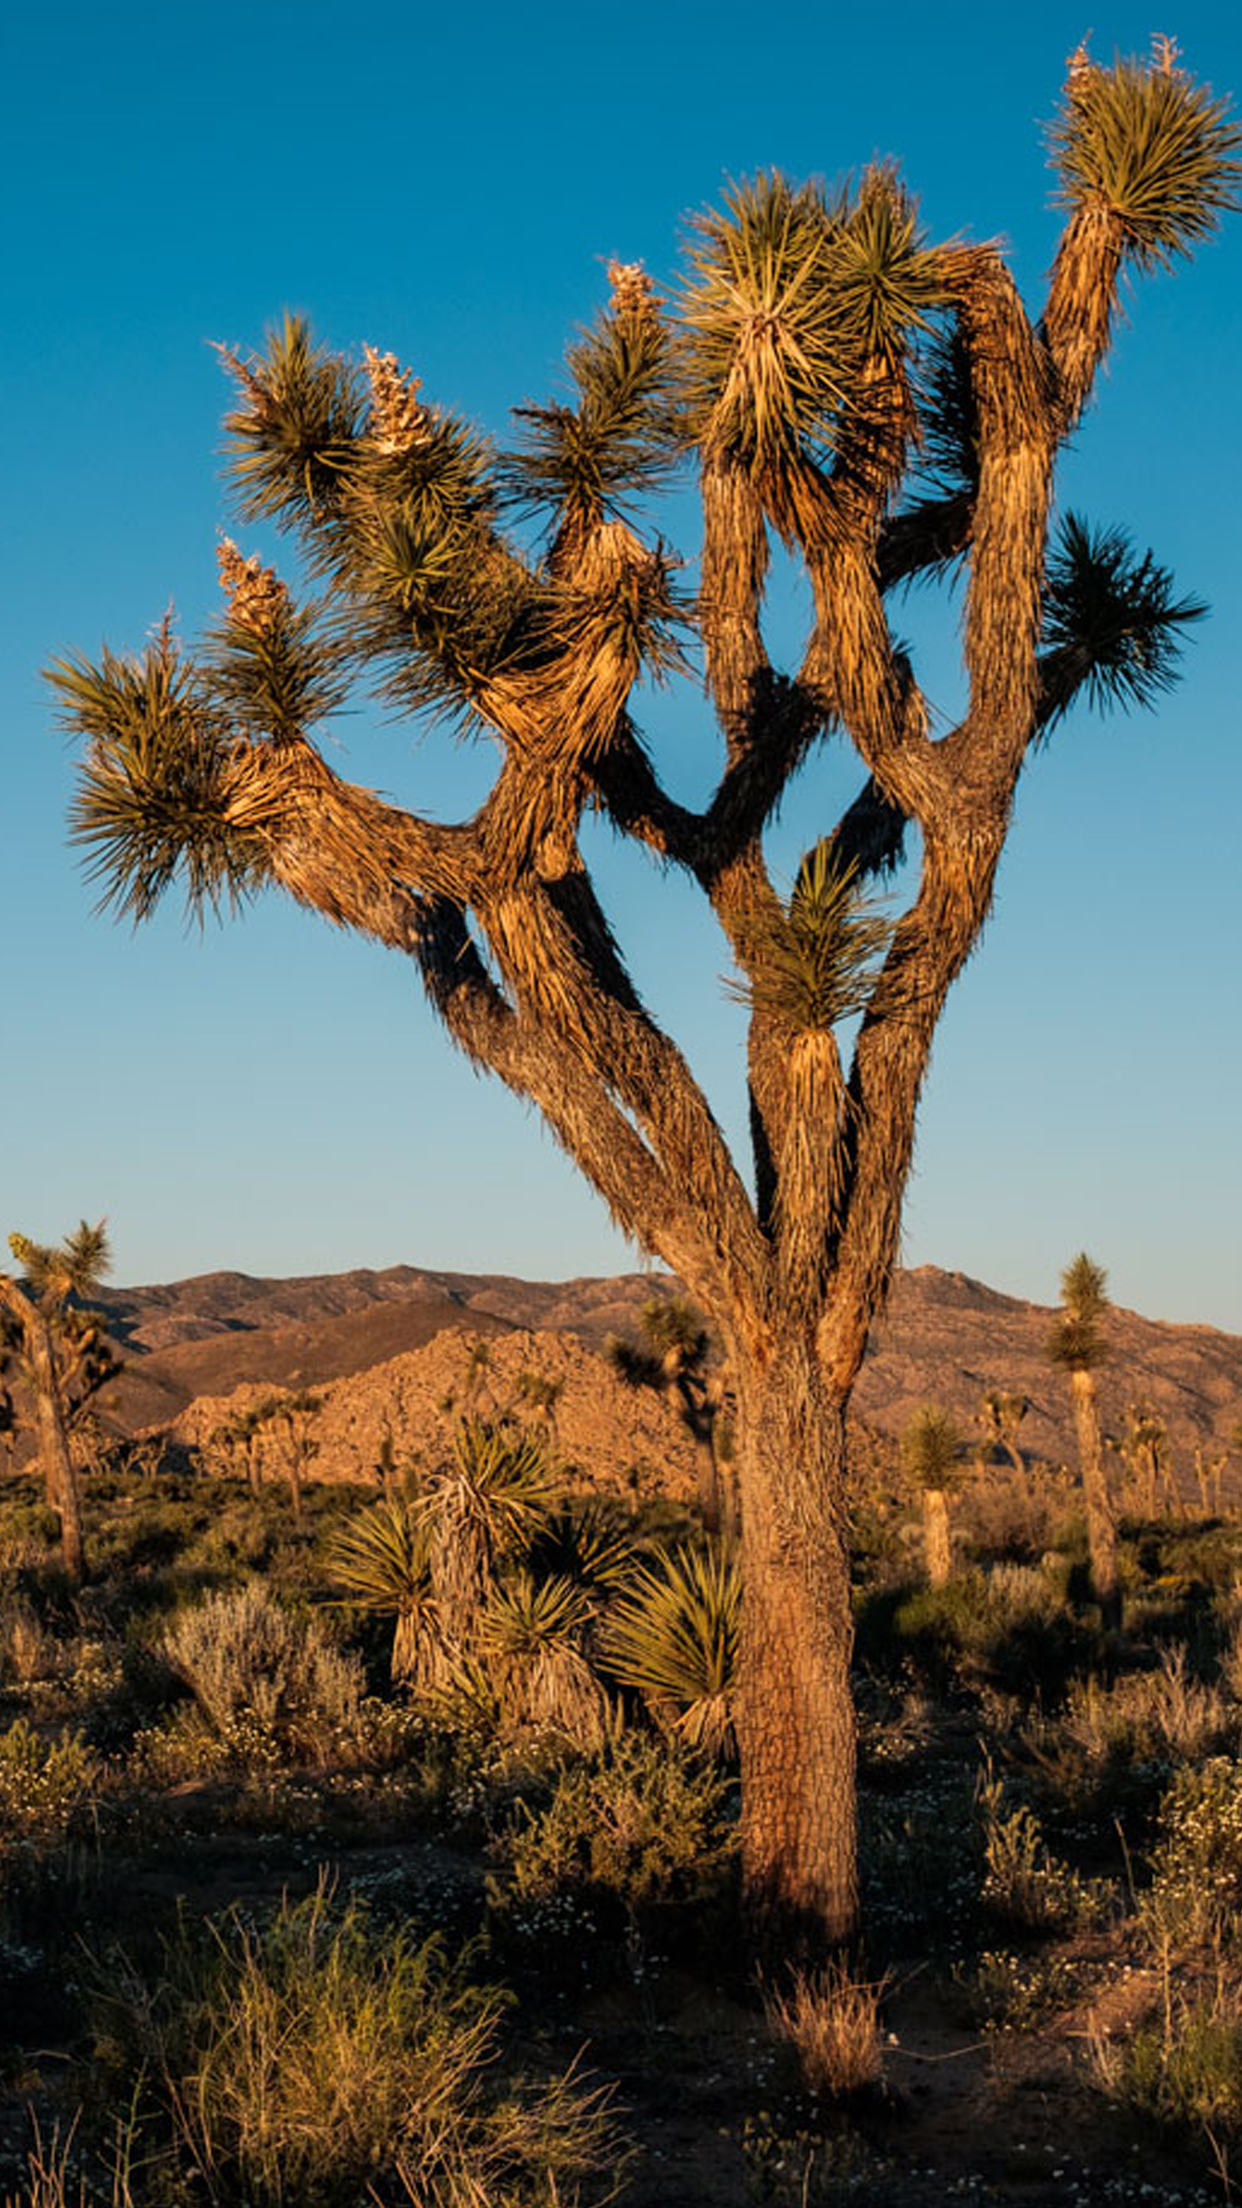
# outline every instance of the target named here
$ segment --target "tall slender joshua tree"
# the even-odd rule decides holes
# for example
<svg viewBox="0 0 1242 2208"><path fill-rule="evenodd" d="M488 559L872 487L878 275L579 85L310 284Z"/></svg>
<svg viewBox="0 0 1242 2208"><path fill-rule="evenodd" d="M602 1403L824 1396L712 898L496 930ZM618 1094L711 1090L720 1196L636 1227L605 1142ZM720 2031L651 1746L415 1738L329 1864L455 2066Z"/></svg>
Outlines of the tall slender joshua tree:
<svg viewBox="0 0 1242 2208"><path fill-rule="evenodd" d="M9 1245L23 1272L17 1280L0 1272L0 1334L17 1350L34 1401L41 1459L49 1503L60 1518L63 1564L70 1582L79 1586L85 1575L80 1487L69 1434L76 1382L79 1405L120 1368L104 1341L100 1315L82 1308L82 1300L92 1295L108 1268L109 1252L103 1220L92 1227L85 1221L56 1248L37 1244L18 1232L9 1235Z"/></svg>
<svg viewBox="0 0 1242 2208"><path fill-rule="evenodd" d="M1051 141L1067 218L1041 316L1030 318L996 245L930 242L895 170L876 166L838 195L762 173L697 220L671 306L636 264L611 267L611 301L568 354L573 401L519 409L517 449L500 453L422 393L392 355L364 347L362 369L317 347L303 322L287 319L260 356L224 355L237 387L227 430L241 514L290 529L329 590L324 608L298 604L273 572L224 545L225 617L192 659L166 629L140 658L71 659L52 670L67 722L88 740L73 826L113 904L142 918L179 875L197 911L269 885L412 959L453 1040L540 1111L625 1231L668 1264L718 1329L736 1388L745 1596L739 1717L745 1890L769 1935L843 1938L856 1922L851 1637L844 1478L845 1410L893 1265L921 1086L940 1009L984 926L1021 768L1076 701L1150 703L1172 679L1182 627L1203 612L1118 534L1069 516L1048 542L1054 460L1079 421L1109 341L1122 275L1161 268L1201 242L1236 196L1239 132L1165 42L1151 61L1074 59ZM720 923L749 1009L750 1170L734 1160L682 1054L642 1005L584 864L579 824L594 811L701 887ZM473 819L444 826L341 780L313 738L352 673L374 677L391 703L486 730L499 750L491 792ZM670 798L636 725L635 685L681 670L696 639L720 728L722 774L702 812ZM891 630L885 600L903 584L964 568L967 706L959 725L937 734L910 657ZM848 739L861 763L857 798L810 848L787 899L769 876L763 837L796 769L828 737ZM779 671L765 641L763 600L774 538L802 563L812 608L800 666ZM646 519L649 501L679 465L697 471L703 534L694 596ZM920 845L917 889L892 926L868 905L868 884L896 867L910 825ZM851 1063L838 1031L859 1015Z"/></svg>
<svg viewBox="0 0 1242 2208"><path fill-rule="evenodd" d="M1085 1509L1092 1591L1108 1623L1120 1622L1116 1525L1109 1492L1094 1374L1109 1354L1101 1323L1108 1308L1107 1273L1084 1252L1078 1255L1061 1275L1062 1313L1050 1331L1046 1348L1050 1361L1070 1374Z"/></svg>

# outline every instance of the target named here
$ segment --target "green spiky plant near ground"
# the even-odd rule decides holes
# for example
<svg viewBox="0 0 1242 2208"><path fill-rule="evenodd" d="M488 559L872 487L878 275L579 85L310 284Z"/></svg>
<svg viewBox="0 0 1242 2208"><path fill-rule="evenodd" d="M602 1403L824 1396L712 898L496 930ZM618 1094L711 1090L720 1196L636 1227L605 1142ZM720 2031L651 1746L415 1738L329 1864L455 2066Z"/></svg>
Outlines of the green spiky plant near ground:
<svg viewBox="0 0 1242 2208"><path fill-rule="evenodd" d="M226 615L193 659L166 628L141 659L67 660L52 671L67 723L87 741L73 828L109 903L140 919L178 879L198 912L271 886L412 959L455 1042L541 1112L628 1235L666 1261L717 1328L734 1379L746 1594L738 1703L744 1892L760 1941L811 1948L852 1935L858 1911L844 1416L895 1259L921 1087L940 1010L986 922L1020 772L1076 702L1152 704L1172 680L1183 631L1204 609L1114 532L1072 519L1050 535L1054 469L1105 360L1122 281L1191 253L1237 201L1239 132L1164 41L1149 61L1073 59L1051 141L1066 221L1042 310L1030 316L995 245L929 241L898 173L879 165L838 195L762 173L697 220L671 309L636 265L613 266L610 304L569 353L573 401L521 411L517 450L498 455L386 355L367 347L361 371L288 319L259 357L226 356L238 389L227 435L241 513L294 532L327 601L300 607L274 573L225 544ZM578 830L593 811L702 887L749 999L750 1170L736 1164L681 1054L644 1009L588 876ZM501 760L491 793L472 820L440 824L342 781L315 740L316 727L360 674L405 713L430 709L493 737ZM641 679L676 675L697 638L723 744L720 784L701 812L678 805L661 782L635 721ZM885 604L896 587L964 567L964 716L942 736ZM837 734L855 747L861 786L842 818L816 835L793 898L783 902L765 864L763 834L808 752ZM774 539L801 563L812 609L800 665L781 671L769 658L761 616ZM686 464L696 469L704 524L696 593L647 521L647 500ZM883 941L866 926L868 884L897 864L911 822L921 851L916 892ZM862 1007L847 1069L839 1023L842 1005ZM511 516L546 530L535 550Z"/></svg>

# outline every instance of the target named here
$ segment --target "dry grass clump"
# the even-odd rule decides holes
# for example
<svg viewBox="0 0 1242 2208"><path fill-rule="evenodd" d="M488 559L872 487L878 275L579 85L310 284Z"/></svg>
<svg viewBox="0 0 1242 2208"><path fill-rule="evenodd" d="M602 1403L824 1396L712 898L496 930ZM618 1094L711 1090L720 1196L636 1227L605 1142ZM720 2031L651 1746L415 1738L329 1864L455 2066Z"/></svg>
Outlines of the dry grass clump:
<svg viewBox="0 0 1242 2208"><path fill-rule="evenodd" d="M7 1600L0 1611L0 1682L29 1685L48 1677L58 1669L60 1658L60 1644L44 1625L32 1605L23 1596L15 1595Z"/></svg>
<svg viewBox="0 0 1242 2208"><path fill-rule="evenodd" d="M855 1977L844 1962L835 1958L817 1971L795 1971L784 1993L769 1992L764 2003L769 2030L795 2047L808 2089L818 2095L838 2097L857 2092L878 2082L882 2068L880 2008L888 1983L887 1977L875 1982Z"/></svg>
<svg viewBox="0 0 1242 2208"><path fill-rule="evenodd" d="M1166 1648L1155 1671L1126 1674L1107 1687L1095 1678L1072 1684L1059 1730L1091 1763L1101 1765L1118 1758L1156 1757L1170 1761L1197 1760L1217 1750L1237 1728L1237 1721L1219 1688L1198 1680L1188 1671L1185 1647Z"/></svg>
<svg viewBox="0 0 1242 2208"><path fill-rule="evenodd" d="M405 1927L379 1927L357 1900L340 1907L323 1887L301 1903L285 1902L262 1928L232 1911L201 1929L184 1926L166 1949L157 1983L115 1964L96 2002L96 2045L106 2063L151 2101L149 2120L160 2139L173 2198L191 2181L197 2198L229 2208L353 2208L365 2198L384 2204L402 2196L440 2208L519 2208L554 2202L569 2208L617 2158L603 2096L568 2073L543 2086L495 2082L504 1990L474 1984L436 1936L416 1945Z"/></svg>

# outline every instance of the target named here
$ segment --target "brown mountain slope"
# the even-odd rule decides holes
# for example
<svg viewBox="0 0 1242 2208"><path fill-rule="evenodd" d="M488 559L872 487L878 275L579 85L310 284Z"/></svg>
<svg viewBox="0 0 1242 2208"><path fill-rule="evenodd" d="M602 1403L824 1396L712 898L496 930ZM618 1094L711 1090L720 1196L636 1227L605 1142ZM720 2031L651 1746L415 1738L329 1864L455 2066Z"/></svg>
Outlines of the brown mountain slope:
<svg viewBox="0 0 1242 2208"><path fill-rule="evenodd" d="M176 1283L117 1291L106 1298L111 1328L130 1362L116 1394L116 1422L126 1430L172 1422L194 1398L225 1399L236 1387L322 1387L421 1350L449 1326L497 1338L514 1330L553 1342L568 1331L596 1350L610 1331L634 1332L644 1300L676 1290L668 1276L645 1273L553 1283L403 1267L283 1280L220 1272ZM963 1275L927 1267L898 1275L888 1313L877 1328L854 1401L861 1418L895 1434L920 1404L938 1401L968 1429L985 1388L996 1386L1028 1394L1032 1406L1019 1438L1026 1451L1052 1462L1073 1461L1068 1389L1043 1359L1051 1311L995 1291ZM1099 1376L1105 1424L1119 1432L1130 1403L1143 1400L1164 1418L1184 1476L1191 1477L1194 1447L1215 1448L1242 1413L1242 1340L1207 1327L1170 1326L1119 1310L1108 1320L1112 1359ZM526 1362L539 1364L543 1353L527 1349Z"/></svg>

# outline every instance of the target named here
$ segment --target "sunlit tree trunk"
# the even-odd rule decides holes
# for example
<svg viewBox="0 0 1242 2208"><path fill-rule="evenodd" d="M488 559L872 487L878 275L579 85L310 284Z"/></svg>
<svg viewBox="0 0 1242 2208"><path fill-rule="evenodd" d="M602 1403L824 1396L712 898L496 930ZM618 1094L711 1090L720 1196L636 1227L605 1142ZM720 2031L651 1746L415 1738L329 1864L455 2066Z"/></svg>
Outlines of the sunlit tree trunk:
<svg viewBox="0 0 1242 2208"><path fill-rule="evenodd" d="M923 1490L922 1505L925 1560L928 1583L933 1588L941 1588L947 1584L951 1576L951 1544L947 1497L943 1489L927 1488Z"/></svg>
<svg viewBox="0 0 1242 2208"><path fill-rule="evenodd" d="M79 1479L68 1436L54 1344L49 1326L39 1313L32 1311L28 1324L29 1357L36 1398L40 1451L49 1501L59 1515L64 1568L69 1581L76 1586L83 1582L85 1566Z"/></svg>
<svg viewBox="0 0 1242 2208"><path fill-rule="evenodd" d="M1075 1419L1087 1529L1088 1550L1093 1594L1108 1624L1119 1622L1120 1613L1116 1528L1109 1492L1094 1378L1090 1370L1076 1369L1071 1376Z"/></svg>
<svg viewBox="0 0 1242 2208"><path fill-rule="evenodd" d="M796 1343L755 1371L738 1370L737 1468L742 1499L743 1608L737 1729L743 1789L742 1852L744 1882L760 1951L815 1953L854 1936L858 1911L855 1824L855 1725L850 1683L852 1630L844 1503L845 1411L826 1397L809 1345Z"/></svg>

